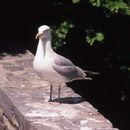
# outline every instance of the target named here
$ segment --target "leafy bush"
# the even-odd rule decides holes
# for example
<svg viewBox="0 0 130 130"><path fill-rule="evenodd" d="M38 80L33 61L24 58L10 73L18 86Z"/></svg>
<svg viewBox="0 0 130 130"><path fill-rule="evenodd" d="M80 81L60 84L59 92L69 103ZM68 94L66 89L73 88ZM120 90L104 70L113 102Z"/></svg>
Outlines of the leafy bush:
<svg viewBox="0 0 130 130"><path fill-rule="evenodd" d="M120 15L121 14L126 15L130 15L130 5L122 0L90 0L88 1L88 5L90 4L94 7L100 8L104 14L105 17L110 17L116 14ZM67 17L65 19L57 25L53 26L54 30L53 29L54 49L55 49L63 45L64 44L66 44L66 40L65 39L68 33L69 29L75 26L75 25L76 24L72 24L72 20L73 22L74 23L76 22L74 20ZM84 28L84 30L87 30L86 43L87 43L91 46L95 44L96 43L103 43L103 42L106 37L104 33L100 31L95 31L94 25L92 25L88 24L87 27ZM81 7L82 0L72 0L72 5L70 6L74 7L74 5ZM59 7L59 3L55 1L55 7ZM72 10L74 12L75 10L73 8L69 10ZM89 27L90 25L93 29L91 29ZM62 1L59 2L62 3ZM60 5L64 5L62 4L60 4ZM81 10L77 11L80 12L80 11Z"/></svg>
<svg viewBox="0 0 130 130"><path fill-rule="evenodd" d="M53 33L53 35L54 47L52 48L56 49L61 46L63 45L61 44L66 44L66 43L65 39L67 34L68 34L68 30L73 27L73 23L72 25L69 21L65 21L61 23L57 26L52 27L54 28Z"/></svg>
<svg viewBox="0 0 130 130"><path fill-rule="evenodd" d="M99 7L103 7L109 10L109 13L113 13L111 14L117 13L121 13L125 14L130 15L130 8L129 4L128 4L124 2L122 1L124 0L114 0L116 1L110 0L90 0L91 4L94 6Z"/></svg>

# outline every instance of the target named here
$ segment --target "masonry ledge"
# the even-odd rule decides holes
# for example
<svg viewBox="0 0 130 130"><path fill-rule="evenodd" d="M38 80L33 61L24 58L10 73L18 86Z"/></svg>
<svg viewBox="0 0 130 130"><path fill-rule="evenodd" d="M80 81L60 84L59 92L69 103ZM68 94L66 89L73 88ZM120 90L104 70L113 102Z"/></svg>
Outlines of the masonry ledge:
<svg viewBox="0 0 130 130"><path fill-rule="evenodd" d="M53 102L48 102L50 88L48 83L44 81L40 80L33 70L32 64L34 56L30 51L26 51L26 53L15 56L8 55L0 59L0 70L1 74L0 79L0 106L3 110L5 115L17 130L119 130L113 127L111 122L98 112L98 110L92 106L89 102L85 101L81 96L73 92L73 90L65 85L62 88L61 103L57 103L57 95L58 87L54 85L53 98L54 98Z"/></svg>

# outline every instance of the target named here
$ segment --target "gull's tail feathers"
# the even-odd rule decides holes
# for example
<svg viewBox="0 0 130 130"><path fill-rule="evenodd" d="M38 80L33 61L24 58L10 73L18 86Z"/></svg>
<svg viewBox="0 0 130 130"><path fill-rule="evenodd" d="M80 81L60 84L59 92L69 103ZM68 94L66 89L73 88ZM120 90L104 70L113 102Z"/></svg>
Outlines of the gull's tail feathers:
<svg viewBox="0 0 130 130"><path fill-rule="evenodd" d="M83 78L86 80L92 80L92 78L88 77Z"/></svg>
<svg viewBox="0 0 130 130"><path fill-rule="evenodd" d="M88 77L93 77L97 75L101 75L101 73L97 72L89 71L87 70L83 70L84 72L87 76Z"/></svg>

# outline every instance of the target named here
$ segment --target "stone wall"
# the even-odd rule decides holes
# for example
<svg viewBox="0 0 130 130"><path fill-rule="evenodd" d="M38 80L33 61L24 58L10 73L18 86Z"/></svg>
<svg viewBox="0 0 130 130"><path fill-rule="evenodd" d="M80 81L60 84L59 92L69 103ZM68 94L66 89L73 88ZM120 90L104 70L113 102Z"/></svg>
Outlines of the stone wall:
<svg viewBox="0 0 130 130"><path fill-rule="evenodd" d="M32 64L34 56L28 51L23 54L19 54L15 56L7 55L3 56L0 60L0 104L0 130L6 130L4 129L11 130L50 130L118 130L112 126L111 122L102 115L89 103L77 94L73 92L74 91L66 86L62 86L61 102L60 104L56 102L57 100L57 90L58 90L57 86L54 86L53 98L54 98L53 102L48 102L49 96L49 88L50 88L48 83L43 81L37 76L33 70Z"/></svg>

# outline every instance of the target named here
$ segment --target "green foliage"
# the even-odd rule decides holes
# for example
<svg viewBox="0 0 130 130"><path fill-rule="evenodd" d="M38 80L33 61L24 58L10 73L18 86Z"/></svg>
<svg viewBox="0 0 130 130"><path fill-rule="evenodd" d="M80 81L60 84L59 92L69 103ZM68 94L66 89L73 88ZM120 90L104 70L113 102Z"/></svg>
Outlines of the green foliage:
<svg viewBox="0 0 130 130"><path fill-rule="evenodd" d="M124 0L115 0L117 1L109 0L89 0L93 6L102 7L107 8L105 9L109 10L110 15L112 13L113 14L118 13L122 13L128 15L130 15L130 5L124 2L122 1Z"/></svg>
<svg viewBox="0 0 130 130"><path fill-rule="evenodd" d="M80 0L72 0L72 1L74 4L80 2Z"/></svg>
<svg viewBox="0 0 130 130"><path fill-rule="evenodd" d="M112 13L113 14L121 13L126 15L130 15L130 8L129 4L128 4L122 0L113 0L115 1L111 0L89 0L90 3L94 6L99 8L101 7L104 11L107 17L110 17ZM58 25L56 25L52 28L54 28L53 33L53 37L54 45L53 43L54 49L56 49L64 44L66 44L65 38L68 33L70 27L71 29L74 25L67 20L66 20L62 22ZM97 43L102 43L105 37L103 33L99 32L97 32L94 30L92 31L91 29L85 28L85 30L88 30L86 38L87 44L88 42L90 46L91 46ZM72 0L72 4L76 4L83 1L80 0ZM56 5L56 2L55 3ZM89 28L89 25L88 26Z"/></svg>
<svg viewBox="0 0 130 130"><path fill-rule="evenodd" d="M65 21L60 24L60 25L53 27L54 29L52 33L53 33L53 40L54 44L53 48L56 49L61 46L63 45L61 44L66 44L66 43L65 39L67 34L68 34L68 30L73 27L73 24L69 23L71 22Z"/></svg>
<svg viewBox="0 0 130 130"><path fill-rule="evenodd" d="M100 7L101 5L101 0L90 0L91 4L94 6Z"/></svg>
<svg viewBox="0 0 130 130"><path fill-rule="evenodd" d="M86 40L90 45L90 46L95 45L93 44L97 42L97 41L101 43L102 43L102 42L104 39L104 34L100 32L97 33L93 32L94 33L90 33L86 36Z"/></svg>
<svg viewBox="0 0 130 130"><path fill-rule="evenodd" d="M130 73L130 67L129 67L127 69Z"/></svg>

